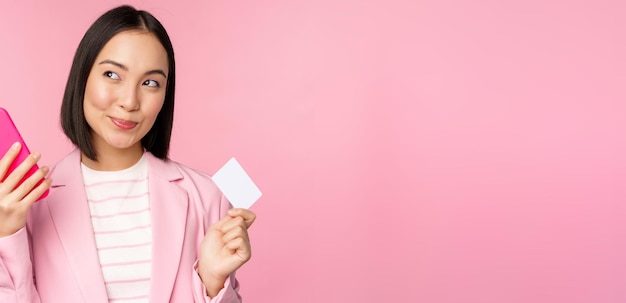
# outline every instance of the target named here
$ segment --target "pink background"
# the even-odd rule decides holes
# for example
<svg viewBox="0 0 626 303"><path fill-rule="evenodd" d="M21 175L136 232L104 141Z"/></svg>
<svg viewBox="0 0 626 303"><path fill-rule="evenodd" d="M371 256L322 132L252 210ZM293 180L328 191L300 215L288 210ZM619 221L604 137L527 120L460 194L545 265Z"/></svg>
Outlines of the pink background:
<svg viewBox="0 0 626 303"><path fill-rule="evenodd" d="M626 302L626 135L626 2L617 0L577 1L462 1L343 1L329 0L307 1L143 1L129 2L158 16L169 31L176 49L178 68L177 103L172 158L212 174L231 156L236 156L265 194L253 208L259 219L252 230L254 257L239 273L246 302L536 302ZM74 51L86 28L102 13L121 1L6 1L0 4L1 106L9 109L32 150L43 151L45 164L52 164L72 148L58 126L59 105Z"/></svg>

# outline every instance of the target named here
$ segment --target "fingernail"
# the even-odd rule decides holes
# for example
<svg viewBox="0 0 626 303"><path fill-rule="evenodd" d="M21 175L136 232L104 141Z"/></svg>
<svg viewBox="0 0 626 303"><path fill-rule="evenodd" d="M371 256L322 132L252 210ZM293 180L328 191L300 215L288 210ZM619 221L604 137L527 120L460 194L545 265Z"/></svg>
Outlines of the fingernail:
<svg viewBox="0 0 626 303"><path fill-rule="evenodd" d="M19 148L20 144L19 142L16 142L12 144L11 149L13 150L17 150Z"/></svg>
<svg viewBox="0 0 626 303"><path fill-rule="evenodd" d="M38 152L34 152L32 155L35 160L39 160L41 156L42 155Z"/></svg>
<svg viewBox="0 0 626 303"><path fill-rule="evenodd" d="M41 168L43 172L47 174L49 170L50 169L46 166L45 166Z"/></svg>
<svg viewBox="0 0 626 303"><path fill-rule="evenodd" d="M236 209L229 209L228 212L229 214L233 215L238 213L238 210Z"/></svg>

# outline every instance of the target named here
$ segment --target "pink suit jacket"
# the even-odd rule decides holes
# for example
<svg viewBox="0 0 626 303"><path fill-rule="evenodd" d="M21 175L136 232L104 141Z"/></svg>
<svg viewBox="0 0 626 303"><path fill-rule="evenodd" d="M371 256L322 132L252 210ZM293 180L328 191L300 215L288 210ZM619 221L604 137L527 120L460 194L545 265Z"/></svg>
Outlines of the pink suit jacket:
<svg viewBox="0 0 626 303"><path fill-rule="evenodd" d="M23 303L40 302L45 303L68 302L108 303L106 291L99 262L80 166L80 152L75 150L57 164L50 173L53 183L49 196L31 207L27 221L27 226L13 235L0 239L0 303ZM149 170L148 177L153 235L152 278L151 283L150 302L241 302L238 283L233 274L218 295L212 299L205 296L205 290L194 268L199 255L199 246L208 227L224 215L230 205L208 176L172 161L163 161L146 152Z"/></svg>

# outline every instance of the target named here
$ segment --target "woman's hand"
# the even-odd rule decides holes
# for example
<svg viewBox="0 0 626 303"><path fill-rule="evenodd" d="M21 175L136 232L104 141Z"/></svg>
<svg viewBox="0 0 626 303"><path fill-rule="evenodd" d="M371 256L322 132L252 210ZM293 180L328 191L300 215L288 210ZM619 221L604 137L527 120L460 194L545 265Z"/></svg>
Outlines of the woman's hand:
<svg viewBox="0 0 626 303"><path fill-rule="evenodd" d="M19 182L24 176L37 162L40 158L40 153L34 153L28 156L12 173L7 176L8 170L18 154L21 148L20 144L14 144L0 160L0 180L5 180L0 183L0 237L8 236L13 234L25 226L27 214L29 209L36 200L39 197L50 187L51 181L47 179L39 185L36 185L48 174L48 167L41 167L18 187L16 187Z"/></svg>
<svg viewBox="0 0 626 303"><path fill-rule="evenodd" d="M257 216L254 213L245 209L238 208L234 209L230 209L225 217L211 226L207 232L201 246L198 271L210 297L214 297L223 287L225 282L229 275L239 268L251 258L251 248L247 230L252 224Z"/></svg>

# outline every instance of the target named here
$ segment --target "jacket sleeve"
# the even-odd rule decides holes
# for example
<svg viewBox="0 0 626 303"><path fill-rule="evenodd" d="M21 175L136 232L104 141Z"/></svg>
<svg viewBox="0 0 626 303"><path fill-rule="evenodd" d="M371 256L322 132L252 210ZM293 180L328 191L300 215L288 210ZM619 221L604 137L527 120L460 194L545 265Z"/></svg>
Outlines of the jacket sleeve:
<svg viewBox="0 0 626 303"><path fill-rule="evenodd" d="M229 278L225 281L224 288L220 290L216 296L211 299L207 294L206 289L197 271L198 260L195 261L192 273L193 275L192 279L195 303L241 303L242 299L239 293L239 283L235 277L235 273L231 274ZM209 205L205 205L204 234L210 226L218 221L227 214L227 211L232 207L230 203L221 192L213 192L210 199L206 199L205 202L212 201ZM199 246L204 235L199 240L198 244ZM212 187L215 188L213 183L211 182Z"/></svg>
<svg viewBox="0 0 626 303"><path fill-rule="evenodd" d="M39 303L40 300L35 287L27 229L23 228L11 236L0 238L0 302L7 303Z"/></svg>
<svg viewBox="0 0 626 303"><path fill-rule="evenodd" d="M223 289L219 291L215 297L211 298L206 294L206 289L199 276L197 272L197 261L194 266L193 277L192 277L194 292L194 299L195 303L241 303L241 296L238 294L239 288L238 282L235 278L233 273L226 281Z"/></svg>

